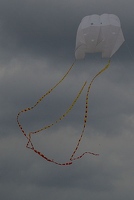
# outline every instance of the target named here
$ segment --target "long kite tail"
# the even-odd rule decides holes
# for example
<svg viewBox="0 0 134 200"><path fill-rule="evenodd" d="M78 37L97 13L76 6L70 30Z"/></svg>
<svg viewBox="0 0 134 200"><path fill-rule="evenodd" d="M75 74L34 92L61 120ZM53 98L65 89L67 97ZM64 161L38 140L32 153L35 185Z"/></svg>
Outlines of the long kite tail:
<svg viewBox="0 0 134 200"><path fill-rule="evenodd" d="M65 74L59 81L58 83L57 83L49 90L40 98L38 100L33 106L26 108L20 111L17 115L17 123L21 131L25 137L29 140L29 135L28 137L24 130L20 122L19 123L19 118L21 114L26 112L29 111L30 111L36 107L41 101L55 89L67 76L72 69L76 61L73 62L73 63Z"/></svg>
<svg viewBox="0 0 134 200"><path fill-rule="evenodd" d="M84 155L88 153L88 154L97 155L95 156L100 155L92 152L85 152L81 155L77 157L74 157L74 156L78 149L81 141L84 134L85 128L86 128L88 113L88 108L89 94L91 87L95 79L107 69L110 65L110 60L109 60L106 66L97 73L93 78L90 83L88 87L86 96L85 109L84 121L83 126L82 132L79 139L77 144L70 158L71 162L73 160L79 159L84 156Z"/></svg>
<svg viewBox="0 0 134 200"><path fill-rule="evenodd" d="M85 152L80 155L76 157L74 157L74 156L78 149L81 141L84 134L85 128L86 128L88 112L88 105L89 93L94 80L109 67L110 63L110 60L109 60L107 65L94 76L90 83L88 87L86 96L85 111L84 121L82 133L81 134L75 149L74 150L70 158L69 162L62 163L58 162L57 162L54 160L47 157L39 151L36 150L31 142L31 140L28 142L30 142L32 147L31 149L40 156L48 161L61 166L67 166L72 164L74 160L80 159L81 158L86 154L90 154L96 156L100 155L99 154L92 152ZM83 89L87 82L85 82L77 96L70 107L66 112L67 113L71 110L74 105L79 97ZM64 113L63 116L56 121L55 123L56 123L61 120L61 119L65 117L64 115L65 115Z"/></svg>
<svg viewBox="0 0 134 200"><path fill-rule="evenodd" d="M87 81L85 81L85 82L77 95L72 103L63 115L62 115L54 122L41 128L42 129L39 129L33 132L30 132L28 136L28 141L26 147L31 149L32 147L33 149L33 145L31 141L31 138L33 134L36 134L51 127L59 122L65 118L69 112L70 112L77 101L82 93L83 90L87 83Z"/></svg>
<svg viewBox="0 0 134 200"><path fill-rule="evenodd" d="M75 61L72 65L67 72L57 84L53 87L38 100L34 105L35 106L29 107L19 112L17 116L17 121L18 125L21 130L23 134L28 140L26 147L31 149L32 150L40 156L48 161L58 165L62 165L63 166L67 165L71 165L73 160L79 159L83 157L86 154L99 155L92 152L85 152L81 155L77 157L74 157L75 154L78 149L84 133L87 121L88 109L88 98L90 89L93 82L97 76L98 76L108 68L110 64L110 60L109 60L107 65L101 70L96 74L90 83L88 87L87 93L86 95L86 99L85 112L83 128L82 132L75 149L74 150L70 158L70 161L65 163L61 163L57 162L52 159L50 159L43 154L39 151L35 149L33 143L32 145L31 136L32 134L39 133L39 132L48 128L49 128L63 119L70 111L77 101L81 94L84 88L87 83L87 81L84 83L78 94L71 105L66 112L53 123L33 132L29 133L28 137L27 135L22 127L22 126L19 121L19 118L20 114L31 110L34 108L48 95L62 82L71 70L74 65Z"/></svg>
<svg viewBox="0 0 134 200"><path fill-rule="evenodd" d="M19 120L20 115L25 112L30 111L36 107L40 102L56 88L67 76L72 69L76 61L74 61L70 68L68 70L65 74L60 80L58 83L57 83L41 97L33 106L26 108L20 111L17 115L17 123L20 129L23 134L28 140L27 145L26 143L26 147L32 150L40 156L50 162L54 163L58 165L71 165L72 163L71 161L64 163L59 163L55 161L52 159L50 159L43 154L39 151L35 149L33 144L31 140L31 134L39 133L39 132L51 127L52 126L62 120L71 110L73 106L74 106L82 92L87 82L84 83L78 94L71 105L66 112L53 123L33 132L29 133L29 135L27 135L22 126Z"/></svg>

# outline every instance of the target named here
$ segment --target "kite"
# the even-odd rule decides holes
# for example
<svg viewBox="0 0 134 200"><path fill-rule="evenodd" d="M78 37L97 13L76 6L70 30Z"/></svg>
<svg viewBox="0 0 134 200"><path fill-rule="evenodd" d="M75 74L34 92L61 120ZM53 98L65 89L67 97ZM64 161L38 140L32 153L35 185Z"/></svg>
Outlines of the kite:
<svg viewBox="0 0 134 200"><path fill-rule="evenodd" d="M86 127L88 114L88 102L90 89L94 80L109 67L111 58L120 47L123 43L125 41L123 35L119 18L116 15L112 14L105 14L99 15L93 14L95 15L90 15L83 18L78 28L76 38L75 56L75 60L74 62L65 74L58 83L57 83L40 98L39 99L33 106L26 108L20 111L17 116L17 122L20 129L23 134L27 139L27 142L26 147L32 150L37 154L43 158L48 161L62 166L71 165L75 159L76 160L82 158L85 154L89 154L97 156L98 154L91 152L85 152L81 155L77 157L75 157L75 155L78 149L84 133ZM108 62L103 69L100 70L93 78L87 88L85 104L85 113L84 117L83 128L80 136L76 146L73 151L71 157L70 157L68 162L62 163L57 162L54 160L49 158L35 148L32 142L32 135L38 133L51 127L59 122L66 117L73 107L79 98L82 93L83 90L87 84L87 81L85 81L69 108L54 122L43 127L33 132L31 132L27 134L23 128L20 122L19 118L21 114L32 110L64 80L67 76L73 67L76 61L80 59L84 59L86 54L95 53L96 53L98 52L102 53L102 58L108 58Z"/></svg>

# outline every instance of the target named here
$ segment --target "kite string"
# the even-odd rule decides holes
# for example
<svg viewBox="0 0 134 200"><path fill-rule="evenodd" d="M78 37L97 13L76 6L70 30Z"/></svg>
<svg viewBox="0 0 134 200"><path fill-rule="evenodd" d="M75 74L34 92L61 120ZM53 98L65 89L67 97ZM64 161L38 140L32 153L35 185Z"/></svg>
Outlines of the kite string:
<svg viewBox="0 0 134 200"><path fill-rule="evenodd" d="M133 57L132 52L127 42L127 40L125 43L130 56L133 62Z"/></svg>
<svg viewBox="0 0 134 200"><path fill-rule="evenodd" d="M108 68L110 64L110 60L109 60L106 66L102 69L94 76L89 85L87 91L86 98L85 109L84 122L82 132L79 139L75 149L74 150L70 158L71 161L74 160L78 159L82 157L87 153L94 155L98 155L100 154L96 154L92 152L86 152L79 156L75 158L74 157L74 156L78 149L81 141L84 134L85 128L86 128L88 113L88 107L89 93L92 85L95 79Z"/></svg>

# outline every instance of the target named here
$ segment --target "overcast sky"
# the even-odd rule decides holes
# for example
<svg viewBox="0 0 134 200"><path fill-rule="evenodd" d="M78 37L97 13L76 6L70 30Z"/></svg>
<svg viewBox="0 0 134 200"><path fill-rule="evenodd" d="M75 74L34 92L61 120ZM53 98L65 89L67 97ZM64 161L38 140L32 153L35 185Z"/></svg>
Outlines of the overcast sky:
<svg viewBox="0 0 134 200"><path fill-rule="evenodd" d="M134 58L134 30L133 26L134 16L134 0L15 0L0 0L0 114L0 199L3 200L37 200L47 199L52 200L58 199L63 200L119 200L134 199L134 194L133 190L134 184L134 95ZM117 15L120 19L125 39L124 43L118 51L112 58L110 67L100 76L96 80L93 84L89 97L89 111L87 125L83 139L79 149L77 155L81 154L85 151L91 151L95 153L99 153L99 156L86 155L81 159L74 162L69 166L59 166L48 162L34 153L34 152L26 148L27 139L22 134L17 124L16 119L17 113L22 109L33 106L37 100L59 81L74 61L74 54L76 35L77 29L82 18L88 15L110 13ZM22 124L27 133L41 128L57 120L67 109L71 104L81 88L83 83L87 80L89 84L94 75L107 63L107 59L102 59L100 54L87 55L84 60L76 62L74 67L65 80L48 96L34 109L28 113L24 113L20 118ZM50 158L60 162L65 162L69 161L70 156L74 149L82 130L85 105L85 99L87 87L86 86L78 101L66 118L56 125L45 131L34 136L33 141L36 148Z"/></svg>

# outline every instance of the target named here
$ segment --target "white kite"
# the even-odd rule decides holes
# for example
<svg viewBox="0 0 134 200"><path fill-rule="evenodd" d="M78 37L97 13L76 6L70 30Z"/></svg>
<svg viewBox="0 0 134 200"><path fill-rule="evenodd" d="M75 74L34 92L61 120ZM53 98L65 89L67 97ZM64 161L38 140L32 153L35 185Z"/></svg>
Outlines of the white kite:
<svg viewBox="0 0 134 200"><path fill-rule="evenodd" d="M120 47L124 41L124 37L121 28L120 20L119 19L116 15L110 14L104 14L100 16L98 15L92 15L84 17L81 22L78 28L76 39L75 57L75 61L63 77L62 77L60 81L56 84L49 90L32 106L24 109L19 112L17 116L17 123L23 134L27 139L28 140L26 146L28 148L32 150L40 156L50 162L63 166L72 164L74 160L82 158L85 154L87 154L98 155L98 154L91 152L88 151L77 157L75 157L75 153L76 153L78 149L84 133L87 121L88 111L88 101L90 89L93 82L97 76L98 76L108 68L110 64L110 60L108 60L108 62L104 68L95 75L88 86L86 95L85 108L85 113L82 131L76 146L73 151L71 157L70 157L68 162L62 163L57 162L53 159L49 158L34 147L34 145L32 141L32 135L38 133L51 127L59 122L64 118L67 116L67 115L71 110L77 101L86 85L87 85L87 81L85 81L81 88L79 92L70 106L66 111L65 113L58 117L56 121L30 133L26 133L19 120L19 118L21 114L32 110L64 80L71 70L74 65L75 62L79 59L83 59L85 56L85 54L100 52L102 53L102 57L110 59L113 55Z"/></svg>
<svg viewBox="0 0 134 200"><path fill-rule="evenodd" d="M111 14L104 14L100 16L98 15L92 15L84 17L81 22L78 28L76 39L76 46L75 55L76 59L82 59L84 58L86 53L92 53L101 52L103 58L110 58L120 47L124 41L124 37L122 31L120 22L119 18L115 15Z"/></svg>

